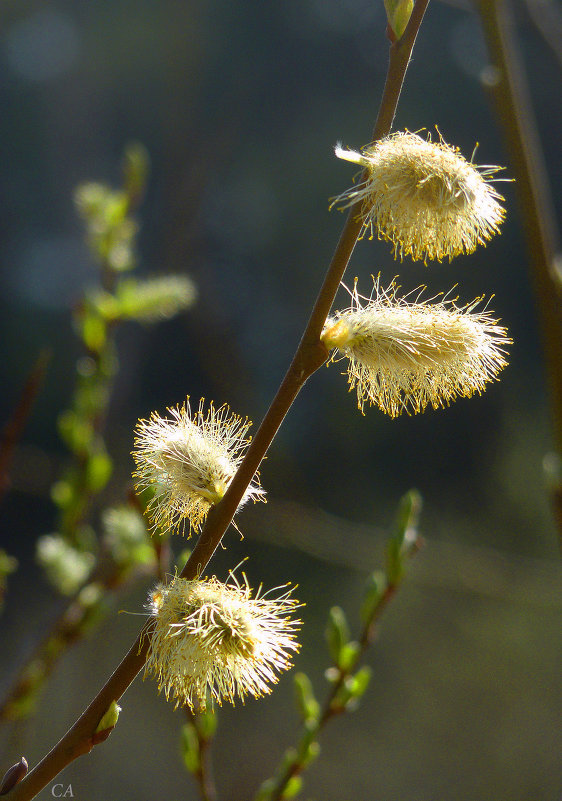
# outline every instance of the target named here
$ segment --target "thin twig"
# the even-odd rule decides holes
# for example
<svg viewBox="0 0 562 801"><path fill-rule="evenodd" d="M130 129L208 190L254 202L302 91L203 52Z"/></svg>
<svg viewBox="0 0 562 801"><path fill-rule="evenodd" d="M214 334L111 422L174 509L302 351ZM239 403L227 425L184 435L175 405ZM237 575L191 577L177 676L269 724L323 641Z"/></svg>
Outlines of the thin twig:
<svg viewBox="0 0 562 801"><path fill-rule="evenodd" d="M240 467L221 502L211 510L196 546L182 573L182 578L193 579L205 569L234 515L242 497L291 405L305 382L328 359L328 353L319 339L325 321L362 227L356 216L356 211L352 208L350 212L302 338L290 367ZM112 701L119 699L144 665L149 647L149 635L146 630L147 623L116 670L80 717L59 742L25 777L7 796L11 801L29 801L70 763L79 756L91 750L93 732ZM403 82L417 34L430 0L417 0L404 35L389 47L389 64L385 86L373 134L373 141L390 133Z"/></svg>
<svg viewBox="0 0 562 801"><path fill-rule="evenodd" d="M275 785L266 801L282 801L284 792L292 778L301 774L306 767L307 762L306 758L308 749L312 743L316 742L321 731L331 719L346 712L348 708L339 701L340 694L349 676L353 675L368 649L376 637L378 622L399 588L401 580L389 582L360 632L359 645L353 661L344 668L336 665L330 670L335 672L331 687L320 713L314 724L305 726L299 747L292 758L286 765L280 777L275 780ZM410 559L419 551L423 544L422 538L416 535L404 557Z"/></svg>

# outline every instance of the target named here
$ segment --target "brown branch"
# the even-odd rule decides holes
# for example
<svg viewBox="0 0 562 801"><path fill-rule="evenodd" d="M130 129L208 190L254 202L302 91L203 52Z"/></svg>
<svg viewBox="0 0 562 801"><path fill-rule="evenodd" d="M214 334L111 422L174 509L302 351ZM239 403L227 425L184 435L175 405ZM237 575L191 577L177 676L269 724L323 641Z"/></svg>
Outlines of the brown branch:
<svg viewBox="0 0 562 801"><path fill-rule="evenodd" d="M239 469L221 502L211 510L199 539L181 575L192 580L205 569L234 515L242 497L291 405L305 382L329 358L319 336L362 227L353 208L350 212L302 338L290 367ZM26 776L6 797L13 801L29 801L72 761L82 754L91 750L93 732L112 701L119 699L144 665L150 641L145 626L116 670L85 711L54 748ZM373 140L386 136L390 131L411 53L429 0L417 0L407 28L400 40L391 44L389 51L389 65L382 99L373 133Z"/></svg>

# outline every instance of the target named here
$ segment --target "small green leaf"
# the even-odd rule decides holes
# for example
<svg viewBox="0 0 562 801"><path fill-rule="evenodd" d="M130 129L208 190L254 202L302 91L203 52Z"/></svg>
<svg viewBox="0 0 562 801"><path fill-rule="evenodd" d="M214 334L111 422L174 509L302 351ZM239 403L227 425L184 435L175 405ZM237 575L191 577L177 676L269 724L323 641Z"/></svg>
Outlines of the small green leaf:
<svg viewBox="0 0 562 801"><path fill-rule="evenodd" d="M408 548L417 537L417 528L422 505L421 494L415 490L411 490L401 498L394 525L392 535L387 544L386 553L386 573L389 584L396 584L401 580L404 570L404 560Z"/></svg>
<svg viewBox="0 0 562 801"><path fill-rule="evenodd" d="M300 776L292 776L287 783L282 795L282 799L291 799L295 797L302 789L303 781Z"/></svg>
<svg viewBox="0 0 562 801"><path fill-rule="evenodd" d="M330 611L326 631L325 633L331 657L338 665L340 660L340 653L343 646L348 642L350 635L349 627L347 621L344 611L338 606L334 606Z"/></svg>
<svg viewBox="0 0 562 801"><path fill-rule="evenodd" d="M299 672L294 677L294 683L296 700L299 711L305 721L310 719L317 720L320 712L320 706L314 695L313 688L309 678L306 674Z"/></svg>

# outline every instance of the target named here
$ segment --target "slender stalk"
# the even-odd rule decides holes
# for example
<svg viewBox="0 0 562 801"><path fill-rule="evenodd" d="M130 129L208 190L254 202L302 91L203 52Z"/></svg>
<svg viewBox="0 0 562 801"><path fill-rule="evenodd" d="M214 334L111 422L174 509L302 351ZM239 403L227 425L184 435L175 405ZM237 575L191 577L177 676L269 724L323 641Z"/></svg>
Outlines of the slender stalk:
<svg viewBox="0 0 562 801"><path fill-rule="evenodd" d="M313 723L304 726L302 735L293 758L286 764L267 797L267 801L282 801L286 789L291 779L304 771L307 765L307 756L311 745L316 742L322 730L331 719L347 711L346 706L340 702L341 693L347 678L355 672L366 652L376 638L378 622L400 587L401 578L393 582L389 582L361 631L358 642L359 646L353 662L346 667L333 666L331 670L335 671L335 678L317 719ZM417 534L403 557L409 559L416 555L424 543Z"/></svg>
<svg viewBox="0 0 562 801"><path fill-rule="evenodd" d="M514 33L514 25L508 0L476 0L496 78L491 84L491 89L515 174L529 256L530 269L544 353L556 450L562 456L562 316L560 279L556 276L555 259L559 246L559 234L531 100L530 91ZM553 501L562 545L562 485L553 492Z"/></svg>
<svg viewBox="0 0 562 801"><path fill-rule="evenodd" d="M328 359L328 352L318 338L356 243L361 227L352 208L350 212L302 338L288 371L240 467L222 501L210 511L200 537L181 575L185 578L192 579L204 570L232 519L242 497L291 405L305 382ZM149 645L145 626L116 670L80 717L59 742L5 797L13 801L29 801L54 778L67 765L79 756L90 751L94 744L92 738L98 723L113 700L118 700L144 665ZM381 138L390 132L401 90L413 47L429 0L417 0L407 28L401 39L391 44L389 51L389 64L384 91L372 138Z"/></svg>

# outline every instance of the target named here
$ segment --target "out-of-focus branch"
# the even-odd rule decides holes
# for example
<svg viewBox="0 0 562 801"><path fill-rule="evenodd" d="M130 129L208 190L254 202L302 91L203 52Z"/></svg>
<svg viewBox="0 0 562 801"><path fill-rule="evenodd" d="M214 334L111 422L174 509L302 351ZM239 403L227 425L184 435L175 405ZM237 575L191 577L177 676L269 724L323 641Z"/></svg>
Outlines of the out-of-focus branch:
<svg viewBox="0 0 562 801"><path fill-rule="evenodd" d="M8 473L14 450L20 438L31 411L33 405L42 385L50 355L49 350L44 350L40 354L30 372L22 390L13 414L6 424L0 436L0 499L6 491L9 485Z"/></svg>
<svg viewBox="0 0 562 801"><path fill-rule="evenodd" d="M492 93L509 153L518 193L529 254L529 259L544 352L556 449L562 455L562 304L560 280L556 270L556 258L559 248L559 234L531 100L531 96L523 64L518 50L511 10L508 0L475 0L481 19L490 55L491 66L486 72L485 81ZM554 504L562 494L554 492ZM557 510L557 519L562 519L561 510Z"/></svg>

